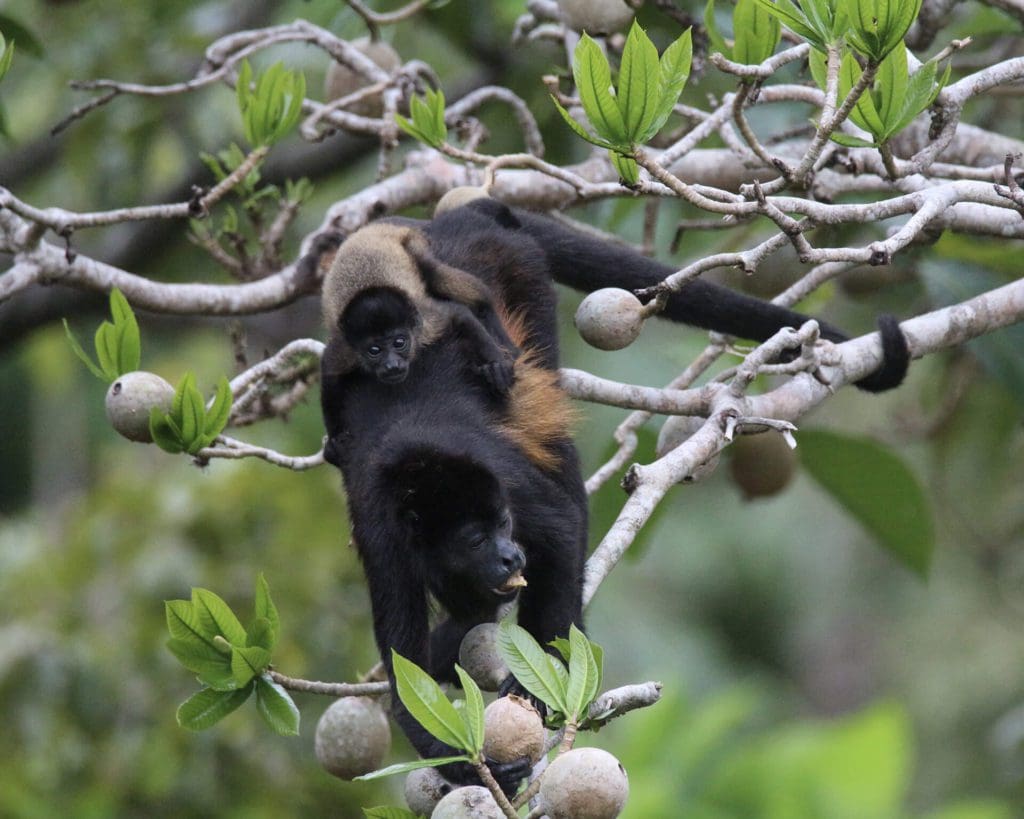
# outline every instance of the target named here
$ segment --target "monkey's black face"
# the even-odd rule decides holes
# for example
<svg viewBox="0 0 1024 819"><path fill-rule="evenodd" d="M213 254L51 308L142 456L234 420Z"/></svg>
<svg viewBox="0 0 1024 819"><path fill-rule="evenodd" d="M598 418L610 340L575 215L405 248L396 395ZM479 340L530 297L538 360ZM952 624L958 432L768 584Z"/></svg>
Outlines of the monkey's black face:
<svg viewBox="0 0 1024 819"><path fill-rule="evenodd" d="M410 328L400 326L380 335L376 335L363 340L362 346L356 348L362 368L382 383L393 384L404 381L414 354L414 345L413 336Z"/></svg>
<svg viewBox="0 0 1024 819"><path fill-rule="evenodd" d="M340 320L340 328L347 342L356 353L361 369L383 383L394 384L404 381L416 353L416 346L420 325L420 314L404 294L388 288L370 288L355 298L343 313Z"/></svg>
<svg viewBox="0 0 1024 819"><path fill-rule="evenodd" d="M461 577L464 582L480 594L492 595L500 601L512 600L526 583L522 573L527 561L522 548L513 540L511 516L505 508L495 514L465 521L449 533L445 541L446 547L443 551L443 560L448 571Z"/></svg>

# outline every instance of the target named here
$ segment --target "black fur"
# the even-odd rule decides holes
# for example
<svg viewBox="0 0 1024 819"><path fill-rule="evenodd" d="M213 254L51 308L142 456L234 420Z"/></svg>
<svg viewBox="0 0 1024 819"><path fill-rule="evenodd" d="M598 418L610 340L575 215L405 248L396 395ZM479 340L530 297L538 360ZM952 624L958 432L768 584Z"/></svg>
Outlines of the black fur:
<svg viewBox="0 0 1024 819"><path fill-rule="evenodd" d="M424 348L404 383L386 386L361 373L326 378L323 387L325 418L335 457L344 477L353 534L368 579L376 640L389 669L392 648L423 667L440 680L455 682L453 667L463 635L475 624L493 620L504 598L491 592L495 581L465 570L465 553L472 536L456 537L459 532L483 531L496 541L503 508L511 511L511 538L524 552L527 586L519 595L519 622L543 642L567 633L570 623L581 624L581 582L586 533L586 501L574 448L569 440L562 443L562 469L555 475L536 468L495 426L499 419L494 398L464 366L462 344L448 336ZM453 751L423 730L395 698L394 716L422 757L450 755ZM510 791L529 769L521 763L491 768L502 785ZM444 606L449 617L431 634L428 625L428 592ZM467 765L447 766L442 773L457 781L473 781L476 773ZM504 558L497 546L487 550L500 561Z"/></svg>
<svg viewBox="0 0 1024 819"><path fill-rule="evenodd" d="M493 619L499 602L486 582L460 571L460 546L451 543L461 524L494 533L497 510L511 511L513 539L525 553L527 586L519 595L518 622L543 644L582 623L582 577L587 535L587 502L575 447L569 438L555 443L560 466L554 470L539 469L500 429L505 407L466 370L464 345L452 329L444 337L422 349L405 382L384 386L360 371L340 375L331 369L332 345L325 351L322 392L328 459L340 467L345 483L354 538L369 584L376 640L389 672L392 649L428 669L437 679L454 681L453 666L462 637L475 624ZM444 213L422 227L437 258L481 277L507 311L521 313L527 332L526 344L547 369L559 367L554 278L586 291L613 285L633 289L654 285L673 271L634 252L602 243L538 215L510 209L487 199ZM798 326L806 317L698 280L668 302L665 317L754 338L765 338L783 326ZM422 729L394 697L395 717L422 757L441 756L453 752ZM886 347L882 384L906 366L906 345ZM522 763L492 767L502 786L510 791L526 770ZM441 601L450 617L430 632L428 623L428 593ZM469 766L457 764L443 773L462 782L476 778ZM894 322L882 335L900 335ZM833 338L843 338L833 327L825 329Z"/></svg>

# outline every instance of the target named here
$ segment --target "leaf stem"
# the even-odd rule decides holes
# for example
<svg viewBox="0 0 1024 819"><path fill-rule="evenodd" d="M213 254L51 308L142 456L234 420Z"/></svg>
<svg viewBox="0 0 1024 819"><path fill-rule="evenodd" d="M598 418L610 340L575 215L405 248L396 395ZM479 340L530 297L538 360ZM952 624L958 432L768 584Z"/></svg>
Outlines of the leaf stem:
<svg viewBox="0 0 1024 819"><path fill-rule="evenodd" d="M900 173L896 165L895 159L891 147L888 142L882 142L878 148L880 154L885 168L890 178L894 181L900 177Z"/></svg>
<svg viewBox="0 0 1024 819"><path fill-rule="evenodd" d="M519 819L516 809L506 796L497 782L487 765L482 761L475 761L473 764L481 780L491 793L499 807L508 819Z"/></svg>

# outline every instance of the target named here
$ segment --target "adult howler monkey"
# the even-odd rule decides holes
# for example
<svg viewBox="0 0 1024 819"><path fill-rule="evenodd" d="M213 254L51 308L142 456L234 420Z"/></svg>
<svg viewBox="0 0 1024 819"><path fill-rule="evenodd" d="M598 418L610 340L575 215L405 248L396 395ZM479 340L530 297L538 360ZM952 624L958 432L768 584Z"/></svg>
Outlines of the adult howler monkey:
<svg viewBox="0 0 1024 819"><path fill-rule="evenodd" d="M511 209L486 198L441 214L418 227L438 260L473 274L489 286L512 341L524 351L516 363L516 380L504 401L465 370L463 344L451 330L424 348L403 383L386 385L358 370L340 374L331 364L339 341L330 340L324 355L322 405L328 440L324 455L342 469L355 542L368 580L376 641L390 677L392 649L428 669L437 679L454 681L453 666L461 639L473 625L493 619L500 604L514 594L516 573L521 570L528 584L519 591L518 620L542 645L582 623L582 579L587 530L587 504L577 454L569 433L571 410L557 384L558 346L553 278L586 291L611 286L637 289L655 284L674 271L631 250L596 240L540 215ZM761 340L784 326L799 326L806 318L799 314L697 279L667 301L663 317ZM887 389L901 382L909 360L906 344L894 319L880 321L885 355L881 368L859 384L869 390ZM394 697L394 716L422 757L443 756L453 752L422 729ZM529 767L527 761L490 766L503 787L511 791ZM431 631L428 621L428 599L432 594L449 616ZM476 779L467 763L444 767L443 774L459 782ZM822 336L838 341L843 334L824 324Z"/></svg>
<svg viewBox="0 0 1024 819"><path fill-rule="evenodd" d="M355 233L339 247L322 285L322 308L326 329L336 340L332 363L342 374L358 367L385 383L397 383L404 379L420 349L438 339L447 329L455 327L465 340L470 359L477 362L477 371L498 394L506 394L513 379L513 347L495 311L487 286L477 277L437 260L420 231L381 221Z"/></svg>

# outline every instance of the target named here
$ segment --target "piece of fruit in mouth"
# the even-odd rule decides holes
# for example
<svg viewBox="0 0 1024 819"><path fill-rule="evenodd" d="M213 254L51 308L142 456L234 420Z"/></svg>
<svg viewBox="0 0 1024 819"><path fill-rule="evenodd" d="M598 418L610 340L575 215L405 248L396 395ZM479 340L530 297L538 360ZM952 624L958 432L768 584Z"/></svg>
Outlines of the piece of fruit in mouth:
<svg viewBox="0 0 1024 819"><path fill-rule="evenodd" d="M494 590L500 593L508 593L528 585L526 580L521 571L518 571L513 574L502 584Z"/></svg>

